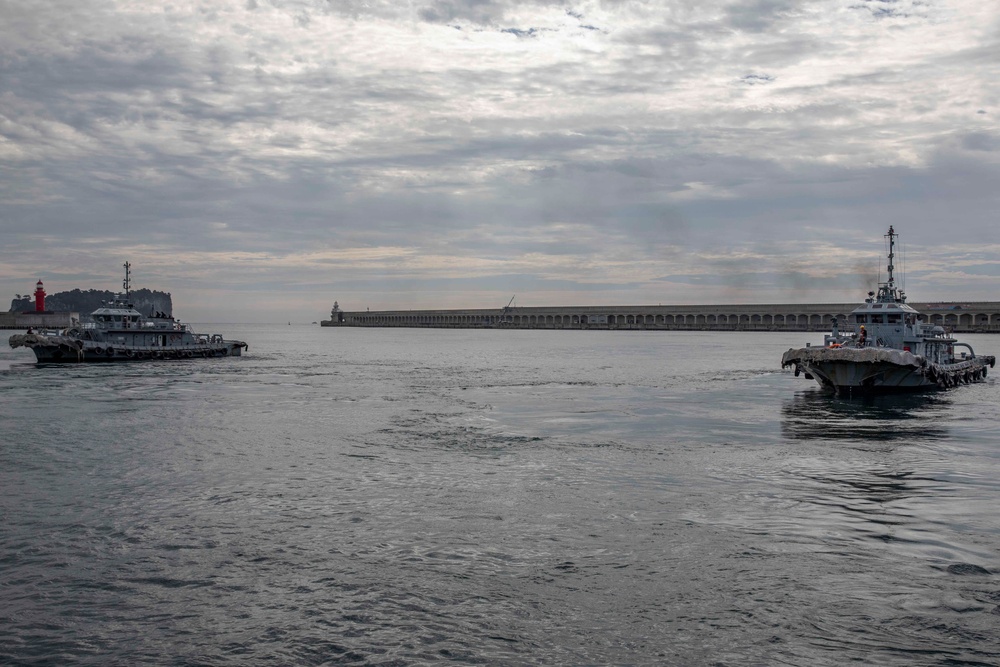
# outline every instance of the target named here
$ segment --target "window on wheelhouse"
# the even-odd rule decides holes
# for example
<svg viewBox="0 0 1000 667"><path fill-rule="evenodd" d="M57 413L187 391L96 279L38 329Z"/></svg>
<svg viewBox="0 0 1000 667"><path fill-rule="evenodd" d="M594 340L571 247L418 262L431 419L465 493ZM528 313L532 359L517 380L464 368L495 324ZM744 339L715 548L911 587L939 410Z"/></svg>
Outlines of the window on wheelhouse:
<svg viewBox="0 0 1000 667"><path fill-rule="evenodd" d="M887 315L887 320L889 324L896 324L900 323L902 318L901 314L896 313Z"/></svg>

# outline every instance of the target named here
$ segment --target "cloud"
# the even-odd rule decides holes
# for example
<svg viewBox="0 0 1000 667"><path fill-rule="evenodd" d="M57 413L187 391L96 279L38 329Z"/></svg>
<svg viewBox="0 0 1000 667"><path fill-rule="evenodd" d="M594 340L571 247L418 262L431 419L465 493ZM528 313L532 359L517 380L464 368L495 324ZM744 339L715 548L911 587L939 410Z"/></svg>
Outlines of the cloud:
<svg viewBox="0 0 1000 667"><path fill-rule="evenodd" d="M997 285L950 271L977 244L995 245L1000 129L995 120L998 9L985 2L949 6L911 2L598 3L476 1L429 3L291 1L197 3L83 2L8 6L0 33L0 287L12 295L47 273L60 289L115 286L117 267L129 258L151 283L196 308L206 295L232 305L231 319L270 317L259 305L299 287L286 315L315 319L335 297L349 309L355 290L373 307L407 306L417 300L475 306L516 288L521 304L576 298L673 303L681 299L771 301L788 298L850 300L859 289L858 262L872 266L881 252L880 236L891 222L915 248L912 295L987 297ZM79 284L70 276L107 277L105 284Z"/></svg>

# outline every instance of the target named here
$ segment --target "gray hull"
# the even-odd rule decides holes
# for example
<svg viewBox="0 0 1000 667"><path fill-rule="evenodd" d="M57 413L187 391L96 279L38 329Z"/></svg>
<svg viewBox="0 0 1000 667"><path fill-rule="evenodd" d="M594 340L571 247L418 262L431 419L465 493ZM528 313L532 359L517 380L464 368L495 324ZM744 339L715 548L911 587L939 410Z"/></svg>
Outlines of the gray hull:
<svg viewBox="0 0 1000 667"><path fill-rule="evenodd" d="M782 367L794 366L797 374L804 372L825 388L841 395L856 395L937 390L984 380L996 359L991 356L976 356L951 364L931 364L921 357L908 352L889 348L838 348L808 347L786 351L782 359Z"/></svg>
<svg viewBox="0 0 1000 667"><path fill-rule="evenodd" d="M85 341L69 336L37 334L17 334L10 337L9 343L12 348L27 347L33 351L38 363L94 363L179 360L234 356L241 356L246 344L240 341L223 341L219 343L147 347L120 345L116 347L98 342Z"/></svg>

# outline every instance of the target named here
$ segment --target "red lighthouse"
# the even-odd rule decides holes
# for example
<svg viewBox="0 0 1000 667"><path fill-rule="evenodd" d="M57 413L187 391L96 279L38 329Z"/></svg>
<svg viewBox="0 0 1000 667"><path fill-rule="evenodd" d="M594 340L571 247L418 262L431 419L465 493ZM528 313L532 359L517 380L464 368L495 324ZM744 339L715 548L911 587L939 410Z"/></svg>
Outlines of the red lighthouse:
<svg viewBox="0 0 1000 667"><path fill-rule="evenodd" d="M36 285L36 289L34 293L35 301L35 312L40 313L45 311L44 303L46 294L44 290L42 281L40 279Z"/></svg>

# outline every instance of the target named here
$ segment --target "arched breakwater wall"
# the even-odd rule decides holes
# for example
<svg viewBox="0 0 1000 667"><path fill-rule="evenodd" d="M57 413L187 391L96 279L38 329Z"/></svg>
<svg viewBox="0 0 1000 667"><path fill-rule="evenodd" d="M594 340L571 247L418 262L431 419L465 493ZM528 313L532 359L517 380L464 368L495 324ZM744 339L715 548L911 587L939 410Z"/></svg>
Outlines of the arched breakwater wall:
<svg viewBox="0 0 1000 667"><path fill-rule="evenodd" d="M63 329L80 323L80 316L78 312L9 312L0 314L0 329L25 329L29 327L53 329Z"/></svg>
<svg viewBox="0 0 1000 667"><path fill-rule="evenodd" d="M833 318L837 318L842 331L853 331L847 317L859 304L794 304L642 306L528 307L479 309L362 311L334 311L330 320L321 321L322 326L373 327L561 329L630 330L804 331L826 331L831 327ZM1000 302L946 302L924 303L910 302L911 306L922 313L924 321L940 325L954 332L1000 332Z"/></svg>

